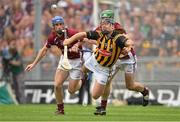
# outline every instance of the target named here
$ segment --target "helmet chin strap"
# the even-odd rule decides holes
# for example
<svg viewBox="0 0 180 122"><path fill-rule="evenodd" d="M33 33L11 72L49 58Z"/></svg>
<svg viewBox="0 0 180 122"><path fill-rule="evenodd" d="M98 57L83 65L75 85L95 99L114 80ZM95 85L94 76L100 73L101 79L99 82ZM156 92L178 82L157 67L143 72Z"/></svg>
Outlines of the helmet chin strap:
<svg viewBox="0 0 180 122"><path fill-rule="evenodd" d="M56 31L59 35L63 34L63 31L61 29Z"/></svg>
<svg viewBox="0 0 180 122"><path fill-rule="evenodd" d="M111 37L113 32L111 32L107 30L103 30L101 31L103 35L105 35L109 38L113 38Z"/></svg>

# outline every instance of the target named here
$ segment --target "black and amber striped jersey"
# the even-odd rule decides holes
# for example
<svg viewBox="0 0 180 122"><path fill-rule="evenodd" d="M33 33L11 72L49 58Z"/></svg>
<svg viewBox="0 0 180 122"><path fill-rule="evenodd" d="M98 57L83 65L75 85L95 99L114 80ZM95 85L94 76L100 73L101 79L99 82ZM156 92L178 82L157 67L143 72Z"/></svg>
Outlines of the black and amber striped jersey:
<svg viewBox="0 0 180 122"><path fill-rule="evenodd" d="M119 57L120 54L122 49L125 45L125 42L127 39L125 36L115 31L111 34L112 35L108 37L107 35L102 34L102 32L98 31L91 31L87 32L87 38L90 39L97 40L97 45L96 49L94 53L96 60L101 66L110 67L112 67L116 62Z"/></svg>

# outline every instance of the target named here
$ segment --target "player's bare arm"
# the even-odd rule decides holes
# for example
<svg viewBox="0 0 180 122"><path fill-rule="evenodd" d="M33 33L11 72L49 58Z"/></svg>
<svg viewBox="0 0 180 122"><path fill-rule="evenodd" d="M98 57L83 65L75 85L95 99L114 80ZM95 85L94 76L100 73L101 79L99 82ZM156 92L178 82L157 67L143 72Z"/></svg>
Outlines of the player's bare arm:
<svg viewBox="0 0 180 122"><path fill-rule="evenodd" d="M81 49L80 48L82 45L91 49L93 48L93 45L97 45L97 41L96 40L92 40L85 38L84 37L83 41L80 41L72 46L69 50L71 52L77 52Z"/></svg>
<svg viewBox="0 0 180 122"><path fill-rule="evenodd" d="M38 53L38 54L35 59L31 64L27 65L27 68L26 66L25 71L31 71L36 65L46 54L48 50L48 48L44 45L43 49L42 47L41 49Z"/></svg>
<svg viewBox="0 0 180 122"><path fill-rule="evenodd" d="M76 41L76 40L80 40L87 37L87 36L86 32L80 32L76 34L71 37L72 38L66 39L64 40L63 45L66 46Z"/></svg>
<svg viewBox="0 0 180 122"><path fill-rule="evenodd" d="M133 48L134 46L134 41L130 39L128 39L125 44L126 47L130 47Z"/></svg>
<svg viewBox="0 0 180 122"><path fill-rule="evenodd" d="M134 49L134 41L130 39L128 39L130 38L125 35L124 36L127 38L128 38L126 42L125 43L125 47L123 48L121 53L124 55L128 55L128 51L129 53L133 47Z"/></svg>

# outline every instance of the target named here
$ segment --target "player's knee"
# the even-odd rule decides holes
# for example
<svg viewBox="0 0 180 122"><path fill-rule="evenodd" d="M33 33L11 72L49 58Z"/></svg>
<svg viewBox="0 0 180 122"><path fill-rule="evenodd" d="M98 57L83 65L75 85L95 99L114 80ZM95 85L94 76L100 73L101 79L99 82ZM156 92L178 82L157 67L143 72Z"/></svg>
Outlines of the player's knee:
<svg viewBox="0 0 180 122"><path fill-rule="evenodd" d="M62 87L62 85L56 84L54 84L54 90L56 91L61 89Z"/></svg>
<svg viewBox="0 0 180 122"><path fill-rule="evenodd" d="M92 94L93 99L95 99L95 100L99 98L100 96L101 95Z"/></svg>

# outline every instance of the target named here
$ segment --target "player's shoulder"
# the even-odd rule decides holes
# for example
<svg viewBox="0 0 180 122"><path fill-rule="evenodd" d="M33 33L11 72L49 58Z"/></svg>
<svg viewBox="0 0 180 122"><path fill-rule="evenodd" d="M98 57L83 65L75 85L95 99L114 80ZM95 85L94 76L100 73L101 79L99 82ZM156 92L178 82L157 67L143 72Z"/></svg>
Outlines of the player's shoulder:
<svg viewBox="0 0 180 122"><path fill-rule="evenodd" d="M111 36L112 39L117 42L120 41L121 41L121 39L125 37L125 35L116 30L114 30Z"/></svg>
<svg viewBox="0 0 180 122"><path fill-rule="evenodd" d="M115 30L120 32L121 33L126 33L125 29L124 29L120 23L116 22L115 21L114 26Z"/></svg>
<svg viewBox="0 0 180 122"><path fill-rule="evenodd" d="M120 28L122 27L120 23L116 22L114 24L115 27Z"/></svg>
<svg viewBox="0 0 180 122"><path fill-rule="evenodd" d="M124 35L122 34L118 31L115 29L112 34L111 37L118 37Z"/></svg>
<svg viewBox="0 0 180 122"><path fill-rule="evenodd" d="M48 41L54 40L55 37L56 39L56 33L53 31L52 30L48 37Z"/></svg>

